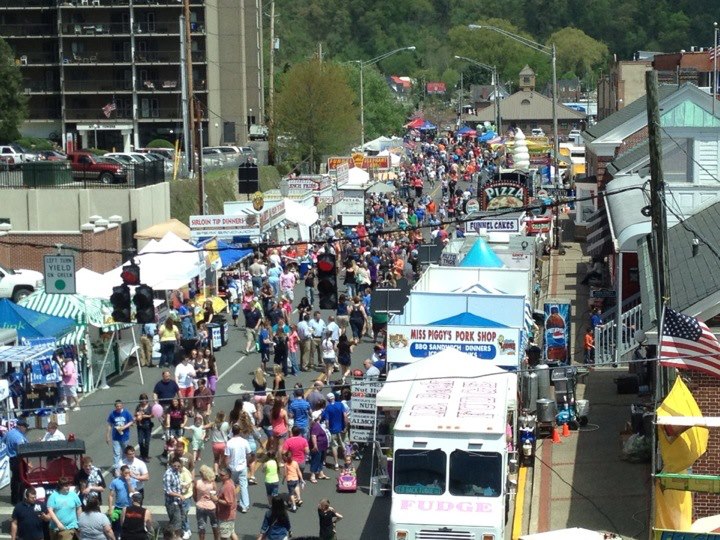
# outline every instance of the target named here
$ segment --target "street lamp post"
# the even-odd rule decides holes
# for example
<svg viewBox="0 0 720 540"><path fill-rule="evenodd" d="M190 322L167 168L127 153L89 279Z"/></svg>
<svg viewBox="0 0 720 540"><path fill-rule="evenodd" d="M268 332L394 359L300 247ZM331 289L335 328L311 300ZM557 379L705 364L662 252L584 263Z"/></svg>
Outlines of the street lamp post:
<svg viewBox="0 0 720 540"><path fill-rule="evenodd" d="M554 183L556 188L560 188L560 180L558 163L559 147L557 110L556 105L558 95L557 88L556 55L556 48L554 43L550 46L544 45L495 26L471 24L467 26L471 29L487 29L501 34L541 53L548 55L551 59L552 75L552 106L554 150L553 163L555 170L555 174Z"/></svg>
<svg viewBox="0 0 720 540"><path fill-rule="evenodd" d="M499 93L498 78L496 66L491 66L469 58L467 57L454 55L454 59L463 60L479 67L490 71L491 73L495 96L494 101L494 108L497 133L502 133L500 112Z"/></svg>
<svg viewBox="0 0 720 540"><path fill-rule="evenodd" d="M361 149L364 145L365 141L364 108L364 84L363 75L364 67L370 65L374 64L402 51L415 50L416 46L409 46L396 49L366 61L358 60L352 60L350 62L359 64L360 76L359 74L360 82L360 110L361 132Z"/></svg>

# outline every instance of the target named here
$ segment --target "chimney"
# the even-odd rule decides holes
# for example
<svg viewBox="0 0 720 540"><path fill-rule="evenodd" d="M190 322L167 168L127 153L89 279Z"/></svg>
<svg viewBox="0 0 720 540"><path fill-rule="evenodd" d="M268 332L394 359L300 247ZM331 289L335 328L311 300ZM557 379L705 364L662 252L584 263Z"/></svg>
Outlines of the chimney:
<svg viewBox="0 0 720 540"><path fill-rule="evenodd" d="M98 220L102 219L102 217L98 215L93 215L88 218L89 223L93 224Z"/></svg>

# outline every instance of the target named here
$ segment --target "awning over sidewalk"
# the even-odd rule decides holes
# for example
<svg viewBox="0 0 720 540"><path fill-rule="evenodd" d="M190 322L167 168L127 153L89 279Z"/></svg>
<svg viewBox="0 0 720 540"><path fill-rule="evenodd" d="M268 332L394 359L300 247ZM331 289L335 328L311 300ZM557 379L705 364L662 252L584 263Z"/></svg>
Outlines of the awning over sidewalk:
<svg viewBox="0 0 720 540"><path fill-rule="evenodd" d="M651 232L650 217L642 214L641 210L650 204L646 193L641 189L646 180L635 174L616 178L607 184L605 202L613 241L618 251L637 251L637 241Z"/></svg>
<svg viewBox="0 0 720 540"><path fill-rule="evenodd" d="M600 208L592 216L588 224L589 233L586 239L586 254L592 257L603 257L608 255L614 251L609 222L606 210L605 208Z"/></svg>

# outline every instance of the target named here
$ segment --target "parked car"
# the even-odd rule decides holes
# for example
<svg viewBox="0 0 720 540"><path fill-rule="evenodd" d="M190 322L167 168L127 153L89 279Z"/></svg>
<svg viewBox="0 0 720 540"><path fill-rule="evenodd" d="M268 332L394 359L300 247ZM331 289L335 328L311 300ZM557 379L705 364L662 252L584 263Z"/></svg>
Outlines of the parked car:
<svg viewBox="0 0 720 540"><path fill-rule="evenodd" d="M129 158L133 163L138 164L143 164L153 161L144 154L135 152L111 152L104 155L110 157L120 157Z"/></svg>
<svg viewBox="0 0 720 540"><path fill-rule="evenodd" d="M29 295L35 290L42 285L43 279L43 274L39 272L31 270L15 270L3 267L0 267L0 298L10 298L13 302L17 302Z"/></svg>
<svg viewBox="0 0 720 540"><path fill-rule="evenodd" d="M104 184L121 183L127 182L128 175L126 167L120 165L116 162L93 154L88 152L73 152L68 154L72 171L73 177L80 180L96 180Z"/></svg>
<svg viewBox="0 0 720 540"><path fill-rule="evenodd" d="M37 152L37 159L40 161L63 161L68 159L67 155L63 153L53 150L46 150Z"/></svg>
<svg viewBox="0 0 720 540"><path fill-rule="evenodd" d="M546 135L545 134L542 128L533 128L531 131L531 136L536 137L543 137Z"/></svg>
<svg viewBox="0 0 720 540"><path fill-rule="evenodd" d="M35 155L28 152L25 149L18 145L13 143L14 144L4 145L0 146L0 164L2 164L4 168L15 169L20 168L21 164L30 161L35 161L36 157Z"/></svg>
<svg viewBox="0 0 720 540"><path fill-rule="evenodd" d="M268 140L268 130L267 126L254 124L250 126L249 131L249 140Z"/></svg>
<svg viewBox="0 0 720 540"><path fill-rule="evenodd" d="M168 160L174 160L175 154L175 150L168 148L141 148L135 150L140 153L146 154L150 153L159 155Z"/></svg>

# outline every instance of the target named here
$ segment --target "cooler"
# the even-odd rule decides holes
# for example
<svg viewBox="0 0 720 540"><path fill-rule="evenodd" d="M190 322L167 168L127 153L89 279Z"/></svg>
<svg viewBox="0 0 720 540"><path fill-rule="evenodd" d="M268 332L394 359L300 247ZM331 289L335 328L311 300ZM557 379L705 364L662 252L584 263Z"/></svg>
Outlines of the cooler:
<svg viewBox="0 0 720 540"><path fill-rule="evenodd" d="M209 341L211 345L213 350L217 350L221 348L223 344L222 339L222 332L220 324L210 323L206 325L208 331L209 337Z"/></svg>

